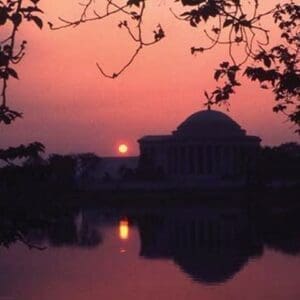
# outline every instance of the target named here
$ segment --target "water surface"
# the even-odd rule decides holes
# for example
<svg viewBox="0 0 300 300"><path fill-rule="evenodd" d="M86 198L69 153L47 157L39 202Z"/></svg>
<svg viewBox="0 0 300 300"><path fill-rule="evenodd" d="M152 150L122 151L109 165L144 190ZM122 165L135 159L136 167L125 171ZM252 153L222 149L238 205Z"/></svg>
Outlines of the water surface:
<svg viewBox="0 0 300 300"><path fill-rule="evenodd" d="M84 210L75 212L70 216L62 216L44 226L33 226L32 230L27 230L27 240L33 245L46 246L44 250L31 249L22 242L11 243L9 248L0 247L0 299L31 300L55 300L142 299L192 299L209 299L213 300L232 299L273 299L300 299L300 252L298 216L295 212L280 212L270 213L260 219L243 209L214 209L203 207L166 210L159 209L147 210L126 209L122 211L104 210Z"/></svg>

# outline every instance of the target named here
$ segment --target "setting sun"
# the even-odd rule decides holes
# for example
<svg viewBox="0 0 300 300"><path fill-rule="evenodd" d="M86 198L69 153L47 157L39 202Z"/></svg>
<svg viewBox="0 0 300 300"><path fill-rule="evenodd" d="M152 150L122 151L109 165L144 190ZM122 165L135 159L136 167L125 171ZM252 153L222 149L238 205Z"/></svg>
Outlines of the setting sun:
<svg viewBox="0 0 300 300"><path fill-rule="evenodd" d="M125 144L121 144L120 146L119 144L118 150L120 154L126 154L128 151L128 146Z"/></svg>

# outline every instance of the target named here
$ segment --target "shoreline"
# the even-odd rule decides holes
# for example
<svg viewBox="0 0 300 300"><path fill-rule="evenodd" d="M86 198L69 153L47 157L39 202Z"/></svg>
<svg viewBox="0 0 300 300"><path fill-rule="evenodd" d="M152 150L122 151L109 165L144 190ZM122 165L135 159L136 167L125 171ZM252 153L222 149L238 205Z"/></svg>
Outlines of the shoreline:
<svg viewBox="0 0 300 300"><path fill-rule="evenodd" d="M274 205L287 206L293 204L300 204L300 186L285 188L272 188L258 187L215 189L189 189L155 190L99 190L87 191L74 189L70 190L38 189L34 191L3 193L0 202L0 207L20 207L24 206L45 207L57 206L64 207L83 207L88 206L95 207L107 206L116 207L121 207L133 205L139 207L158 206L171 207L175 205L188 205L201 204L217 206L222 205L229 206L233 205L242 206L247 205L270 206Z"/></svg>

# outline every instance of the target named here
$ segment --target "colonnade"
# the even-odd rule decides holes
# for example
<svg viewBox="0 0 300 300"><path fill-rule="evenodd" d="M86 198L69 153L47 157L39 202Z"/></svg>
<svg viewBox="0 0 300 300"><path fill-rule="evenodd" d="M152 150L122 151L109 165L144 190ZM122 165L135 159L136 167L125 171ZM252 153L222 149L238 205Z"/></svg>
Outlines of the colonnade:
<svg viewBox="0 0 300 300"><path fill-rule="evenodd" d="M244 145L232 144L191 144L187 145L181 144L176 144L178 145L167 146L166 157L162 159L162 163L167 174L172 175L200 175L214 175L218 174L223 175L232 175L241 173L247 166L252 151Z"/></svg>
<svg viewBox="0 0 300 300"><path fill-rule="evenodd" d="M162 226L158 226L161 221L154 218L145 218L139 225L144 246L150 246L151 249L161 249L165 247L175 247L175 249L194 249L202 248L206 246L216 246L223 243L228 244L238 241L244 238L248 240L252 238L247 216L242 214L238 215L227 215L224 217L217 216L213 218L205 217L196 217L190 216L187 218L174 218L172 217L165 219Z"/></svg>

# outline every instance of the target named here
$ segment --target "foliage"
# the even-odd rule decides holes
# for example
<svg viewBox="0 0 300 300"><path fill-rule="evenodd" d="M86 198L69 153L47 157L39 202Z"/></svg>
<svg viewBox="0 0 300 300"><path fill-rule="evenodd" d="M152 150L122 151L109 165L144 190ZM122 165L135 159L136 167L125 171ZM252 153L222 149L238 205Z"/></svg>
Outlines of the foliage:
<svg viewBox="0 0 300 300"><path fill-rule="evenodd" d="M17 147L8 147L10 148L4 150L0 148L0 160L1 160L11 165L16 160L20 160L25 158L29 159L30 158L35 158L39 157L40 153L44 153L45 149L44 145L38 142L34 142L26 146L25 145L21 145Z"/></svg>
<svg viewBox="0 0 300 300"><path fill-rule="evenodd" d="M78 154L72 156L76 161L76 180L79 182L91 182L95 179L93 177L97 168L97 167L100 161L101 163L101 158L96 155L97 154L91 153L82 153Z"/></svg>
<svg viewBox="0 0 300 300"><path fill-rule="evenodd" d="M7 98L6 94L8 81L10 78L19 79L18 73L13 66L19 63L24 56L27 42L23 40L20 45L17 45L17 33L24 21L35 23L39 28L43 28L43 23L40 17L38 15L43 12L38 6L39 0L2 0L0 3L0 26L7 30L8 34L4 40L0 40L0 79L2 83L2 91L0 97L1 102L0 111L0 123L3 122L8 125L17 118L23 115L10 109L7 105Z"/></svg>
<svg viewBox="0 0 300 300"><path fill-rule="evenodd" d="M67 155L51 154L48 160L49 166L49 172L51 177L51 181L59 188L66 189L71 188L74 186L75 182L76 160L72 155Z"/></svg>
<svg viewBox="0 0 300 300"><path fill-rule="evenodd" d="M38 6L39 0L0 0L0 27L2 32L7 32L7 36L2 40L0 40L0 85L1 89L0 96L0 126L2 124L8 125L17 119L22 117L22 113L15 111L8 106L7 95L8 80L13 79L19 79L19 77L15 67L21 61L25 54L27 42L24 39L19 45L17 41L17 34L21 26L25 22L31 22L40 28L43 28L43 23L39 15L42 11ZM26 146L22 145L18 147L11 147L5 150L0 149L0 159L11 164L13 160L25 158L36 157L40 152L44 152L44 147L41 143L35 142Z"/></svg>
<svg viewBox="0 0 300 300"><path fill-rule="evenodd" d="M296 143L286 143L278 146L272 147L263 147L261 155L261 159L259 163L260 174L265 182L269 182L273 180L278 180L285 181L283 180L291 181L295 181L299 183L300 156L300 145Z"/></svg>
<svg viewBox="0 0 300 300"><path fill-rule="evenodd" d="M300 86L299 55L300 37L299 33L300 19L300 6L291 1L276 5L268 11L260 11L260 4L264 1L254 0L247 1L237 0L172 0L170 10L177 19L187 22L193 27L202 28L210 44L209 46L191 46L191 54L201 53L211 49L218 45L228 48L229 60L225 60L215 72L214 79L222 84L210 93L205 91L206 105L228 103L229 98L241 84L239 78L244 75L247 79L260 82L261 88L272 89L276 100L273 112L283 112L296 127L296 131L300 134ZM115 78L124 72L133 62L136 57L145 46L154 45L166 36L161 24L153 32L154 36L152 42L145 42L143 36L145 29L143 24L146 8L149 2L145 0L106 0L104 12L97 11L97 1L88 0L83 6L82 14L78 19L71 21L60 18L62 25L56 26L49 24L53 30L76 27L84 23L102 20L114 14L119 14L123 20L118 24L120 28L125 28L131 38L137 45L136 49L126 64L118 71L111 74L106 73L98 63L97 65L100 72L106 77ZM281 35L279 40L272 44L270 40L270 30L268 26L268 21L272 26L277 25ZM237 48L240 55L235 55ZM211 30L206 29L209 25ZM263 20L267 21L262 25Z"/></svg>
<svg viewBox="0 0 300 300"><path fill-rule="evenodd" d="M28 146L21 146L0 151L0 158L8 164L0 169L0 189L2 194L14 198L21 194L24 197L29 197L41 194L44 195L47 190L48 195L55 192L71 192L75 187L75 178L77 163L76 158L71 155L63 155L53 154L48 157L48 159L43 159L39 156L40 148L44 149L43 145L39 143L33 143ZM26 158L25 164L14 164L13 161Z"/></svg>

